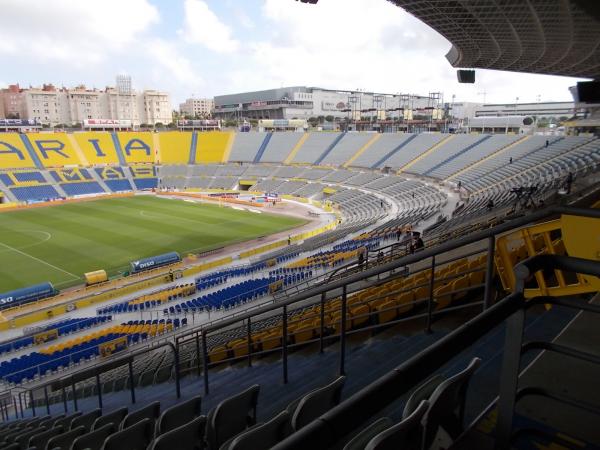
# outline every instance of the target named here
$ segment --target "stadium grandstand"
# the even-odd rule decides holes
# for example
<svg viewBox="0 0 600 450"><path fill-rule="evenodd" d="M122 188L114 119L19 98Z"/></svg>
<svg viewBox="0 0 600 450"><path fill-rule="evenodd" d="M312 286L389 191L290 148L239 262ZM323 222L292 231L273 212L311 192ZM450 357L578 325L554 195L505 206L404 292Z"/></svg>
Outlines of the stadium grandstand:
<svg viewBox="0 0 600 450"><path fill-rule="evenodd" d="M3 267L0 294L0 450L233 449L599 449L598 427L600 362L598 324L600 309L600 138L592 134L571 135L335 132L331 131L125 131L0 133L0 261ZM391 0L446 36L453 46L448 58L455 67L486 68L598 78L598 16L581 1L529 0L526 8L519 2L444 0Z"/></svg>

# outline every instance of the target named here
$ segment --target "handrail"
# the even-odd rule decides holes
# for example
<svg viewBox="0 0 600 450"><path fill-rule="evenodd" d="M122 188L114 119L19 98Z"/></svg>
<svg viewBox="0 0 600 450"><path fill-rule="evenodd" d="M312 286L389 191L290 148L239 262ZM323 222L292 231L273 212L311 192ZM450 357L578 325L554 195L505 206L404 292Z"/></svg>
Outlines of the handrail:
<svg viewBox="0 0 600 450"><path fill-rule="evenodd" d="M265 306L229 319L222 320L217 324L208 327L203 325L187 330L175 338L178 339L198 333L206 334L258 315L269 312L328 292L359 281L388 272L431 257L486 239L493 238L497 235L514 229L555 215L564 214L587 217L600 218L600 210L559 206L552 206L498 225L492 228L481 230L460 238L442 243L434 247L428 248L414 254L407 255L389 262L369 268L359 273L351 275L341 280L337 280L308 289L290 298L277 303Z"/></svg>
<svg viewBox="0 0 600 450"><path fill-rule="evenodd" d="M95 377L97 386L97 392L100 408L102 404L102 391L100 383L100 375L104 373L125 365L129 365L129 376L133 376L133 362L136 357L166 346L170 347L174 355L174 364L179 365L179 353L173 342L167 340L145 349L141 349L100 364L85 368L83 370L76 372L32 386L22 387L18 399L22 394L29 395L34 417L35 416L34 391L43 390L46 402L46 408L49 409L48 396L48 388L52 387L54 391L63 389L63 399L66 409L66 399L64 395L65 388L72 387L73 391L73 399L75 410L78 410L75 388L76 383ZM177 370L175 375L176 393L178 399L181 394L179 372ZM135 403L135 383L131 382L130 387L132 403ZM23 416L23 408L21 405L21 413ZM15 407L15 417L17 415L16 406Z"/></svg>
<svg viewBox="0 0 600 450"><path fill-rule="evenodd" d="M554 264L564 270L577 271L584 274L600 276L600 262L571 257L552 255L539 255L525 260L515 267L521 289L500 301L393 370L359 391L308 425L273 447L274 450L288 450L309 448L316 450L329 448L420 382L473 343L518 311L540 303L554 303L554 297L541 297L533 301L526 302L523 293L524 281L533 273L544 268L554 268ZM563 208L551 208L555 211Z"/></svg>

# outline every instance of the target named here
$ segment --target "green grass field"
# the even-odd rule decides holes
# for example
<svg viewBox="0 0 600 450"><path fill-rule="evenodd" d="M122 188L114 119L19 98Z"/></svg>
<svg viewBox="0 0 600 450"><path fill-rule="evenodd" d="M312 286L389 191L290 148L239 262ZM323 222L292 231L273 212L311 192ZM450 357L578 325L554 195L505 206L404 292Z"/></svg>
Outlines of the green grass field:
<svg viewBox="0 0 600 450"><path fill-rule="evenodd" d="M0 213L0 292L50 280L58 289L83 282L83 273L104 268L111 275L128 270L130 261L176 250L184 257L188 252L200 252L292 228L306 222L300 219L264 213L260 214L211 205L147 196L107 199L42 208Z"/></svg>

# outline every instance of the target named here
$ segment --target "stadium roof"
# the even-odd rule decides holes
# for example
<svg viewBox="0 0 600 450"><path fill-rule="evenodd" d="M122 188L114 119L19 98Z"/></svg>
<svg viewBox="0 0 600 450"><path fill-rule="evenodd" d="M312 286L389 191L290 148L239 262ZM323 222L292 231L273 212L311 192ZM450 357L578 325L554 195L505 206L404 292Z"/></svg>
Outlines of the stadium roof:
<svg viewBox="0 0 600 450"><path fill-rule="evenodd" d="M388 0L407 11L437 31L453 44L446 57L453 67L491 69L578 77L600 79L600 23L599 0Z"/></svg>

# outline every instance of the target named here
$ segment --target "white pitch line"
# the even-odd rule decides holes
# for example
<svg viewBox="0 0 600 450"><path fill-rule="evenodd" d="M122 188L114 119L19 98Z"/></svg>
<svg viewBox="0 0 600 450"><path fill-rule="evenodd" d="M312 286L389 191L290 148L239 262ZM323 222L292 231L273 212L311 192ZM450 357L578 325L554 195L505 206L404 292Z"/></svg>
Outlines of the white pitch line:
<svg viewBox="0 0 600 450"><path fill-rule="evenodd" d="M27 232L43 234L46 237L41 241L26 245L19 248L21 250L37 246L42 244L46 242L52 238L51 234L47 232L39 230L21 230L21 232ZM7 252L12 250L8 249L3 251L3 252Z"/></svg>
<svg viewBox="0 0 600 450"><path fill-rule="evenodd" d="M14 251L25 256L51 267L57 270L67 274L75 278L76 279L80 279L80 277L72 273L51 264L43 260L31 255L24 252L20 250L10 246L4 243L0 242L0 245L4 246L4 247Z"/></svg>

